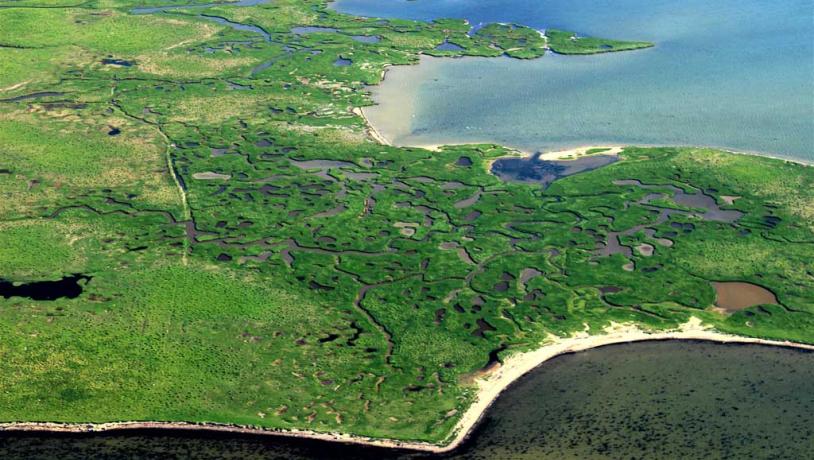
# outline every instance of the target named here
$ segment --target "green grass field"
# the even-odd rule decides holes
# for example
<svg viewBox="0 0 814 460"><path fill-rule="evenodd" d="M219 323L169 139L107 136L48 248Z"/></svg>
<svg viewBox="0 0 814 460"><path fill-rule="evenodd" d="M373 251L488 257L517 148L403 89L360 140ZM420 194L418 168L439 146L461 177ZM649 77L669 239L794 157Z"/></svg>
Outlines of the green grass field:
<svg viewBox="0 0 814 460"><path fill-rule="evenodd" d="M18 296L0 297L0 421L97 422L127 420L193 421L344 432L377 437L442 442L473 397L468 377L487 364L491 351L506 354L536 346L551 333L564 336L586 329L598 333L613 320L655 329L673 328L694 316L724 332L814 344L814 169L789 162L698 148L625 148L618 163L558 180L549 186L502 181L487 171L487 163L513 152L496 145L448 146L438 151L380 145L366 136L364 120L350 109L373 104L364 85L380 83L384 66L415 64L420 54L540 58L548 47L563 54L634 49L650 43L571 38L571 32L547 31L548 43L537 31L516 25L490 25L469 37L464 21L421 22L357 18L330 11L323 0L279 0L252 7L223 6L131 15L130 7L174 2L96 1L76 7L70 2L48 3L59 8L40 8L35 1L0 3L0 237L0 279L20 283L57 280L72 273L88 275L79 297L39 300ZM780 305L757 305L731 314L717 311L711 281L749 281L774 291ZM712 199L720 210L743 213L732 222L703 218L706 208L676 202L675 190ZM262 28L269 37L214 22L200 13ZM626 251L601 255L616 234ZM303 33L290 31L303 26L332 28ZM655 248L650 256L635 248L643 243ZM446 41L461 50L437 50Z"/></svg>

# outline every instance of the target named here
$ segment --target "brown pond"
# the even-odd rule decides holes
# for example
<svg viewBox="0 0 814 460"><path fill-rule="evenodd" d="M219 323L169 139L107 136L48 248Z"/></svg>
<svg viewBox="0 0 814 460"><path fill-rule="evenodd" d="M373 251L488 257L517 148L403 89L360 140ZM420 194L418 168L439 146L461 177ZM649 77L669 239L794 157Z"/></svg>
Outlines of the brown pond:
<svg viewBox="0 0 814 460"><path fill-rule="evenodd" d="M743 282L712 282L712 285L716 292L716 306L724 309L728 311L735 311L757 305L766 304L778 304L775 294L765 288L754 284Z"/></svg>

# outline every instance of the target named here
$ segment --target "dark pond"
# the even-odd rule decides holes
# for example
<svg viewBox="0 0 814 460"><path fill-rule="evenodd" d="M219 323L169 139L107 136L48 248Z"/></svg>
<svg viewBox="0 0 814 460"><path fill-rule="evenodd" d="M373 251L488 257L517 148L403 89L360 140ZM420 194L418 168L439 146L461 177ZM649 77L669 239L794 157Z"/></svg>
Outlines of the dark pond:
<svg viewBox="0 0 814 460"><path fill-rule="evenodd" d="M122 59L112 58L105 58L101 60L101 64L107 65L111 65L123 67L130 67L134 65L135 62Z"/></svg>
<svg viewBox="0 0 814 460"><path fill-rule="evenodd" d="M27 283L15 283L11 281L0 279L0 296L7 299L13 297L25 297L34 300L55 300L61 298L76 298L82 293L84 284L90 281L91 277L79 274L75 274L56 281L38 281Z"/></svg>
<svg viewBox="0 0 814 460"><path fill-rule="evenodd" d="M539 153L528 157L521 157L500 158L493 163L491 171L503 180L510 181L535 182L547 186L552 182L560 178L602 167L617 161L618 157L610 155L597 155L584 157L573 160L541 160Z"/></svg>
<svg viewBox="0 0 814 460"><path fill-rule="evenodd" d="M458 166L467 167L472 166L473 163L470 157L462 156L456 161L456 165Z"/></svg>
<svg viewBox="0 0 814 460"><path fill-rule="evenodd" d="M304 35L314 33L334 33L338 32L338 29L329 27L311 26L300 26L290 29L291 33L299 35Z"/></svg>
<svg viewBox="0 0 814 460"><path fill-rule="evenodd" d="M760 458L793 459L814 458L814 353L785 348L686 341L661 341L616 345L558 357L521 379L495 403L474 435L459 451L441 457L306 441L206 433L172 433L142 430L112 435L23 435L6 433L0 437L0 459L79 459L166 458L227 459L386 459L426 458L503 460L512 459L611 458L615 459L668 458Z"/></svg>
<svg viewBox="0 0 814 460"><path fill-rule="evenodd" d="M352 64L352 60L340 57L334 61L333 65L337 67L342 67L349 66Z"/></svg>
<svg viewBox="0 0 814 460"><path fill-rule="evenodd" d="M354 35L350 37L355 41L363 43L379 43L381 39L379 36Z"/></svg>
<svg viewBox="0 0 814 460"><path fill-rule="evenodd" d="M460 51L464 49L464 48L458 45L451 43L447 41L444 41L444 42L436 47L435 50L440 51Z"/></svg>

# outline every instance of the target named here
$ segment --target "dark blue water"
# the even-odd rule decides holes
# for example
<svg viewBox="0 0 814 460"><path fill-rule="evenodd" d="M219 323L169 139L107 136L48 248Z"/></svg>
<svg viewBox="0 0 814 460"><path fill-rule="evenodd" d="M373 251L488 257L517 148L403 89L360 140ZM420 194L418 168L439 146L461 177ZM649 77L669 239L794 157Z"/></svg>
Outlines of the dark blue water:
<svg viewBox="0 0 814 460"><path fill-rule="evenodd" d="M814 161L814 0L759 1L755 0L503 0L340 0L333 6L340 11L369 16L394 17L428 20L439 17L464 17L472 23L502 21L526 24L536 28L564 28L586 35L654 41L657 47L643 51L579 57L550 55L535 61L492 59L425 60L421 66L392 69L384 86L375 91L381 106L368 111L371 120L384 135L397 143L414 145L482 141L495 141L529 150L549 150L588 144L708 145ZM413 108L406 114L400 114L405 106Z"/></svg>

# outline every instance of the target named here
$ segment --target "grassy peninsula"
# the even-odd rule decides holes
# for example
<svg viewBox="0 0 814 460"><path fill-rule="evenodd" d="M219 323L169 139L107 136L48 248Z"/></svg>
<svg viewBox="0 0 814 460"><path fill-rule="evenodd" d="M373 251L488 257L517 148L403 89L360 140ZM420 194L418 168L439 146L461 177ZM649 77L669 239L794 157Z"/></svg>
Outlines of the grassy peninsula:
<svg viewBox="0 0 814 460"><path fill-rule="evenodd" d="M554 29L547 29L545 35L549 48L553 51L559 54L574 55L595 54L608 52L627 51L652 47L655 45L651 42L637 41L622 41L591 37L587 37L579 36L573 32Z"/></svg>
<svg viewBox="0 0 814 460"><path fill-rule="evenodd" d="M0 1L0 304L0 422L190 421L344 433L392 439L443 442L473 399L476 376L514 351L534 349L551 336L567 337L577 332L600 333L612 323L629 323L646 330L670 330L695 318L725 333L814 344L814 169L799 164L700 148L624 148L614 164L556 180L546 187L532 182L505 181L490 173L489 164L516 153L497 145L446 146L437 151L381 145L370 138L364 120L352 109L373 104L364 87L381 82L385 66L415 64L420 55L541 57L547 48L562 53L633 48L645 45L569 38L573 35L498 24L472 32L463 20L423 22L352 17L331 11L324 0L277 0L252 6L214 6L132 14L132 7L168 5L171 1L102 0L87 2ZM717 307L712 282L745 281L772 291L778 302L730 311ZM73 291L47 300L24 294L27 284L63 280Z"/></svg>

